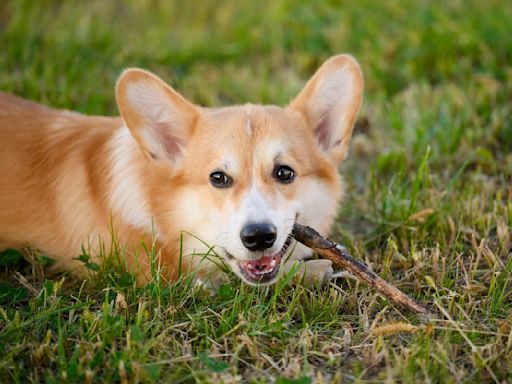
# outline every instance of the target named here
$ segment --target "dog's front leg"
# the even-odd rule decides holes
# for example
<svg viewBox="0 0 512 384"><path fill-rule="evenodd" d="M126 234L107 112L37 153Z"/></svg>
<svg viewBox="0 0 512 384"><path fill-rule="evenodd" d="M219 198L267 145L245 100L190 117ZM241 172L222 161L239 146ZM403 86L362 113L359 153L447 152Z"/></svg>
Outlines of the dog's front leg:
<svg viewBox="0 0 512 384"><path fill-rule="evenodd" d="M295 278L302 282L307 286L317 285L318 284L323 285L329 282L333 274L332 261L324 259L310 260L306 260L288 259L283 265L283 272L286 276L292 269L296 269L295 274Z"/></svg>

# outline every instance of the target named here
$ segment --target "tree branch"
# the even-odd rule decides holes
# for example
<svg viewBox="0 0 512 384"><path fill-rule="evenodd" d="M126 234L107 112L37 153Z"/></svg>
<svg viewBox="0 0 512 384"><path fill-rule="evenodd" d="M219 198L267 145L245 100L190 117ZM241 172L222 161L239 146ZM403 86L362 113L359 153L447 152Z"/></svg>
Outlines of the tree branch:
<svg viewBox="0 0 512 384"><path fill-rule="evenodd" d="M331 260L335 266L345 269L352 273L361 280L377 290L389 300L417 314L429 316L433 316L432 312L421 304L401 291L393 285L384 280L372 271L361 261L356 259L349 255L344 247L323 237L311 227L295 224L293 231L294 237L303 244L317 252L320 257Z"/></svg>

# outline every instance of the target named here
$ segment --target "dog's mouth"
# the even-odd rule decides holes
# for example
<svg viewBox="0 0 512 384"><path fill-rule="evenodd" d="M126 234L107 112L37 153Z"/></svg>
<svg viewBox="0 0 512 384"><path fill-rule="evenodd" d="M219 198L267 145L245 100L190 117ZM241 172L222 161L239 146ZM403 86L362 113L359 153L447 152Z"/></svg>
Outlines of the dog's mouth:
<svg viewBox="0 0 512 384"><path fill-rule="evenodd" d="M238 262L239 267L242 274L249 283L258 284L263 284L272 282L278 274L282 259L290 245L292 240L291 236L289 236L280 251L272 255L264 256L255 260L246 260Z"/></svg>

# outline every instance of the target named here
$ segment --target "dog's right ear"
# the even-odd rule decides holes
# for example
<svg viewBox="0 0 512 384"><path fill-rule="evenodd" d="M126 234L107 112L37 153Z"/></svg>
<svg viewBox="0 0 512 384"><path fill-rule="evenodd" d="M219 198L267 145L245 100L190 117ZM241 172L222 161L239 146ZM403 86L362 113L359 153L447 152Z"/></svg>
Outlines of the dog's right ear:
<svg viewBox="0 0 512 384"><path fill-rule="evenodd" d="M188 139L192 134L196 121L200 114L200 109L185 99L159 78L150 72L139 69L126 69L117 81L116 90L116 98L119 110L129 130L145 154L152 159L177 161L182 155Z"/></svg>

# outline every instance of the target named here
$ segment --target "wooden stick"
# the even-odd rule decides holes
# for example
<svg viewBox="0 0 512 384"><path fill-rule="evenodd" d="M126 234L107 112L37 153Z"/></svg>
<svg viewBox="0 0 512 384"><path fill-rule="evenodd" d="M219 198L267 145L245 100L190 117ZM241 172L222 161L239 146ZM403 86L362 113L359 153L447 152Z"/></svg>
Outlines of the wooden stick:
<svg viewBox="0 0 512 384"><path fill-rule="evenodd" d="M367 267L364 263L350 256L344 247L323 237L311 227L295 224L293 231L294 237L303 244L317 252L320 257L331 260L335 266L340 267L349 271L372 287L378 290L380 293L393 302L411 311L422 315L433 316L432 312L415 300L402 292L394 286L381 278Z"/></svg>

